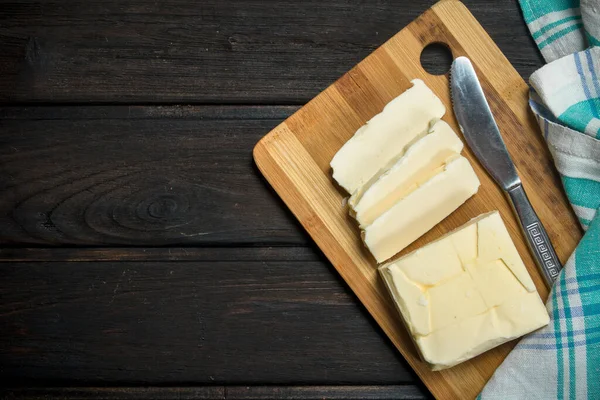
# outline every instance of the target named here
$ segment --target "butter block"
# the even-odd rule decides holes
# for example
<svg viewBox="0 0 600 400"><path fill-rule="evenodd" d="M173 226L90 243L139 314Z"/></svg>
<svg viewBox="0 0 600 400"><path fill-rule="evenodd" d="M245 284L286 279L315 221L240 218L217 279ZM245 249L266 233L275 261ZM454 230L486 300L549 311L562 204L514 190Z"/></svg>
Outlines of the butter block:
<svg viewBox="0 0 600 400"><path fill-rule="evenodd" d="M476 193L480 185L479 180L468 160L461 156L456 156L439 169L443 170L425 182L396 203L363 230L363 241L379 264L393 256L424 234L454 211L468 199Z"/></svg>
<svg viewBox="0 0 600 400"><path fill-rule="evenodd" d="M351 196L348 202L351 212L361 227L369 225L397 202L442 170L442 168L451 157L456 157L463 150L463 143L449 125L441 119L431 126L429 133L408 147L405 153L385 172L363 186L364 190L359 189Z"/></svg>
<svg viewBox="0 0 600 400"><path fill-rule="evenodd" d="M440 239L393 262L380 267L379 271L403 320L411 335L423 359L435 370L451 367L476 356L501 344L529 333L548 324L549 318L547 311L512 241L499 213L495 211L478 217Z"/></svg>
<svg viewBox="0 0 600 400"><path fill-rule="evenodd" d="M417 138L426 135L431 120L441 118L445 112L445 107L438 97L420 79L414 79L412 87L386 105L381 113L376 115L357 131L351 139L347 141L335 155L330 164L333 171L333 177L348 193L352 194L380 171L390 164L392 160L401 155L407 146Z"/></svg>

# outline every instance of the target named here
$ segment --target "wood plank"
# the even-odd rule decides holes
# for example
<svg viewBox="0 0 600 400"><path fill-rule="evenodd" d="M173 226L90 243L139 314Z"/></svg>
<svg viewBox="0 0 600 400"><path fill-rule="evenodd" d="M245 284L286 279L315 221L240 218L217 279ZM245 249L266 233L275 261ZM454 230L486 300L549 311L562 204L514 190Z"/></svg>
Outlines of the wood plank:
<svg viewBox="0 0 600 400"><path fill-rule="evenodd" d="M309 240L257 172L251 157L251 150L261 136L294 111L296 107L250 107L188 106L150 107L130 106L38 107L4 107L0 112L0 245L90 245L94 246L211 245L235 244L252 245L305 245Z"/></svg>
<svg viewBox="0 0 600 400"><path fill-rule="evenodd" d="M226 399L245 400L309 399L314 400L328 399L361 400L414 399L426 399L430 397L420 388L415 386L403 385L373 386L307 386L275 387L271 386L237 387L226 387Z"/></svg>
<svg viewBox="0 0 600 400"><path fill-rule="evenodd" d="M417 400L430 398L417 386L412 385L358 386L321 386L215 386L193 387L93 387L71 388L11 388L0 390L0 394L4 392L3 398L12 399L61 399L65 398L74 399L99 399L112 400L127 399L131 400L144 399L168 400L172 399L183 400L187 399L264 400L274 399L283 400L320 400L327 399L334 400L338 399L351 400Z"/></svg>
<svg viewBox="0 0 600 400"><path fill-rule="evenodd" d="M410 79L421 78L442 100L451 111L448 75L433 76L424 71L419 60L423 48L430 43L441 42L449 46L454 56L467 55L475 66L509 150L533 205L545 226L562 262L571 254L581 235L578 223L564 195L548 151L534 119L528 109L528 87L501 52L461 2L448 0L439 2L266 136L255 148L255 159L260 169L335 267L431 391L438 398L456 399L475 398L494 371L514 346L515 341L496 348L478 357L446 370L434 372L420 359L376 271L377 265L361 243L359 231L344 202L345 195L332 180L329 163L335 153L362 125L383 108L385 104L410 87ZM482 213L498 209L541 295L545 300L548 292L532 258L507 199L467 147L463 153L469 159L481 181L479 192L456 211L399 254L406 254L458 227ZM459 132L453 113L449 110L443 118Z"/></svg>
<svg viewBox="0 0 600 400"><path fill-rule="evenodd" d="M37 0L16 0L4 5L0 10L0 102L176 102L276 104L301 104L313 97L431 5L432 0L415 0L407 2L366 2L357 0L307 1L284 0L270 1L254 0L210 1L172 0L165 2L150 2L142 0L63 0L48 2ZM482 0L464 0L524 77L543 64L539 54L526 29L517 2L493 2Z"/></svg>
<svg viewBox="0 0 600 400"><path fill-rule="evenodd" d="M66 387L14 388L0 389L0 394L3 398L10 399L29 399L33 400L38 399L89 399L118 400L122 399L133 400L151 399L156 400L185 400L189 399L208 400L225 400L225 386L201 386L199 387Z"/></svg>
<svg viewBox="0 0 600 400"><path fill-rule="evenodd" d="M94 385L245 384L304 385L365 384L382 385L414 382L414 375L344 283L334 274L328 261L311 259L307 254L298 256L298 250L275 248L271 250L220 249L223 255L213 261L216 252L206 252L206 261L112 261L113 255L105 258L110 261L0 262L0 299L0 380L21 386ZM63 259L77 259L63 253Z"/></svg>

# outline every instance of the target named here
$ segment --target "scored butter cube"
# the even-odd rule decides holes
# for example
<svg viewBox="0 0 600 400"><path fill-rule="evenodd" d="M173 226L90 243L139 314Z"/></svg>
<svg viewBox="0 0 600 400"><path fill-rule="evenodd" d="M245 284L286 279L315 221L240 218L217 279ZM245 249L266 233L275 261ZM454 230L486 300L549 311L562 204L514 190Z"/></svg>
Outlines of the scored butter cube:
<svg viewBox="0 0 600 400"><path fill-rule="evenodd" d="M441 118L445 113L446 109L441 101L425 84L422 80L414 79L412 87L394 99L385 106L382 112L376 115L358 130L340 149L333 158L330 164L333 171L333 177L348 193L352 194L404 152L406 147L417 138L427 134L430 121Z"/></svg>
<svg viewBox="0 0 600 400"><path fill-rule="evenodd" d="M423 359L435 370L451 367L476 356L501 344L529 333L548 324L549 316L532 280L513 243L499 213L495 211L475 218L461 228L444 236L440 239L393 262L380 267L379 271Z"/></svg>

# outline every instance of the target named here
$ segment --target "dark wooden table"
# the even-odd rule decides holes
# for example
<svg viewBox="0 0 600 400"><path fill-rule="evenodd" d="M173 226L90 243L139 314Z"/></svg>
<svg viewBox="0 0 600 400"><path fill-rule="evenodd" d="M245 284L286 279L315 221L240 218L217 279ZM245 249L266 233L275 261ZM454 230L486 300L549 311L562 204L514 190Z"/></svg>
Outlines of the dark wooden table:
<svg viewBox="0 0 600 400"><path fill-rule="evenodd" d="M430 395L316 247L259 174L250 156L254 144L265 134L432 4L429 0L396 1L120 0L0 1L0 375L3 397L152 398L301 399L333 398L422 399ZM473 0L465 2L524 78L543 63L522 22L517 1Z"/></svg>

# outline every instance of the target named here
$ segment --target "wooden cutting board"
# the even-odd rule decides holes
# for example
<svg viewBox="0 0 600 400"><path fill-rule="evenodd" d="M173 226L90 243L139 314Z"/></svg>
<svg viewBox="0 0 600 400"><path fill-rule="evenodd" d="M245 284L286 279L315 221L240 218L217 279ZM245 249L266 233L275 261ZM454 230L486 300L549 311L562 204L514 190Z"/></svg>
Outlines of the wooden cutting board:
<svg viewBox="0 0 600 400"><path fill-rule="evenodd" d="M376 263L363 246L356 224L348 214L344 199L348 195L332 181L329 163L336 151L367 121L382 110L384 105L410 87L410 80L420 78L442 99L448 110L444 118L459 134L458 127L451 108L448 75L433 76L424 71L420 63L420 54L425 46L435 42L446 44L455 57L464 55L472 60L498 124L533 205L545 226L563 264L574 248L581 234L563 192L546 146L527 104L528 86L462 3L452 0L445 0L436 4L262 139L254 149L254 158L260 170L423 381L438 399L474 399L516 342L508 343L469 361L447 370L432 373L420 359L376 271ZM509 231L543 298L548 294L506 199L466 146L463 154L471 161L482 184L479 192L445 220L401 253L405 254L437 238L482 213L499 209Z"/></svg>

